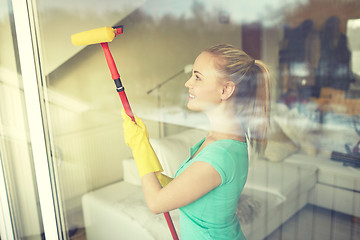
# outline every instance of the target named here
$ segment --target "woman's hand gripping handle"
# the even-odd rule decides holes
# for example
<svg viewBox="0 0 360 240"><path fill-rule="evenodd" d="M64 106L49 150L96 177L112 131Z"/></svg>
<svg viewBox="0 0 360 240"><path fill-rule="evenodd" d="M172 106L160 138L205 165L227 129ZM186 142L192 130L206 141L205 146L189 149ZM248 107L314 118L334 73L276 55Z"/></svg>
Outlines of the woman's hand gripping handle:
<svg viewBox="0 0 360 240"><path fill-rule="evenodd" d="M159 177L167 180L165 176L160 173L163 169L149 141L149 137L147 129L141 119L134 115L135 123L125 112L123 108L122 110L123 123L125 143L132 149L133 156L136 162L140 177L152 172L157 173L158 178L160 181Z"/></svg>

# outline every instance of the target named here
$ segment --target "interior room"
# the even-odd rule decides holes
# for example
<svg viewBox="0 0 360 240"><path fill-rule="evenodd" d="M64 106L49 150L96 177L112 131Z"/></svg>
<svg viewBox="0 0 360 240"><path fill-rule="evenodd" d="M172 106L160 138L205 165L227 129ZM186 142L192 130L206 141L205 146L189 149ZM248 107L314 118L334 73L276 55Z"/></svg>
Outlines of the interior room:
<svg viewBox="0 0 360 240"><path fill-rule="evenodd" d="M132 110L147 126L151 143L167 175L173 177L179 166L188 156L191 147L206 136L209 125L206 115L186 109L188 91L184 85L192 73L192 66L197 55L208 47L225 43L241 48L251 56L266 63L270 70L271 80L271 110L268 143L263 155L250 158L248 178L238 204L237 215L242 229L247 239L360 239L360 14L360 3L356 0L226 1L180 0L90 1L63 1L35 0L30 6L33 12L33 37L36 47L39 95L54 196L59 229L65 239L81 240L110 239L172 239L164 215L153 215L146 206L135 162L131 150L124 142L121 112L122 106L100 44L73 46L70 35L83 31L109 26L122 26L123 33L115 37L109 44ZM17 222L19 239L44 239L44 227L36 177L36 159L32 154L30 135L32 129L27 124L26 103L17 50L16 35L10 1L0 0L4 10L0 20L0 43L1 139L0 158L6 174L4 178L13 203L12 222ZM175 228L179 233L179 212L175 210L170 212Z"/></svg>

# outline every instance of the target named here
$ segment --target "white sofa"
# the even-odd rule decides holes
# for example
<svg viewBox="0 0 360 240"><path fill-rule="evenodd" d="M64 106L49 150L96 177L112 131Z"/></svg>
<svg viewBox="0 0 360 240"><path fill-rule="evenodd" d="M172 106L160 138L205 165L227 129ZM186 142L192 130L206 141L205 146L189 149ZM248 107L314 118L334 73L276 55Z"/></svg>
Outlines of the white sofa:
<svg viewBox="0 0 360 240"><path fill-rule="evenodd" d="M316 167L309 165L302 165L284 162L276 163L265 160L255 160L250 166L248 179L244 190L239 202L238 215L243 230L248 239L262 239L269 234L307 204L317 181ZM124 163L124 181L116 183L93 192L84 195L82 200L87 239L172 239L164 218L161 214L155 216L147 209L141 189L137 170L133 159L126 159ZM168 175L173 176L181 160L185 159L189 149L192 145L203 137L204 132L200 130L192 130L162 139L152 139L151 142L161 161L165 171ZM179 231L178 211L171 211L171 215L177 231ZM171 159L174 161L168 161L164 159Z"/></svg>

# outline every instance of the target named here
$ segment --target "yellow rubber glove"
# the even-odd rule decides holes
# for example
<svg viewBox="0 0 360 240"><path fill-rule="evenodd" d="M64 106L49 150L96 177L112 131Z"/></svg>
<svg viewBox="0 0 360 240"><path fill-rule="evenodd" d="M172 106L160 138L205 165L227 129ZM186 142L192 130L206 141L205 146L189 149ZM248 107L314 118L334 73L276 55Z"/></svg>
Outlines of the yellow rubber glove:
<svg viewBox="0 0 360 240"><path fill-rule="evenodd" d="M162 187L164 187L174 179L172 178L171 178L159 172L157 173L156 174L156 175Z"/></svg>
<svg viewBox="0 0 360 240"><path fill-rule="evenodd" d="M163 169L149 141L149 137L147 129L142 120L135 116L136 125L125 112L123 108L121 113L123 118L124 136L126 144L132 149L133 156L136 162L140 177L152 172L162 172Z"/></svg>

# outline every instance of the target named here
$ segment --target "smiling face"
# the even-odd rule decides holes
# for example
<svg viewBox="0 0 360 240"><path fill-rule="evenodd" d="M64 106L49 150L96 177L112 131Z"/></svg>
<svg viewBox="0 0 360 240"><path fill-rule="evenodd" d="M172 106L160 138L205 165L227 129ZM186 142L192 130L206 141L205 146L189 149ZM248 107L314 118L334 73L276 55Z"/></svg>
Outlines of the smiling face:
<svg viewBox="0 0 360 240"><path fill-rule="evenodd" d="M218 105L222 102L222 98L224 83L225 81L221 79L221 75L214 65L216 58L211 54L207 52L202 52L196 59L193 68L193 72L191 78L185 83L185 87L189 88L189 94L187 107L191 110L196 111L206 111L211 109Z"/></svg>

